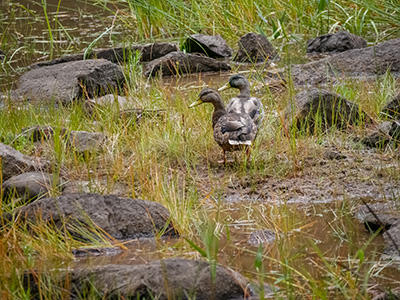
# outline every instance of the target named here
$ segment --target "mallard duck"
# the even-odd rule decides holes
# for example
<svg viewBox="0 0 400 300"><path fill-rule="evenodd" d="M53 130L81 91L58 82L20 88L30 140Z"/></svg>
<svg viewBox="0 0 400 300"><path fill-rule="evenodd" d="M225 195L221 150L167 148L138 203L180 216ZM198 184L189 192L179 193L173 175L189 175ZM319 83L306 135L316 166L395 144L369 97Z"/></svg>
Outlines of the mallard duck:
<svg viewBox="0 0 400 300"><path fill-rule="evenodd" d="M258 128L260 127L264 118L264 109L260 99L255 97L251 97L250 92L250 85L246 77L240 74L237 74L232 76L229 80L229 82L222 87L217 90L222 91L231 88L236 88L240 91L239 95L231 99L227 107L227 113L247 113L251 117Z"/></svg>
<svg viewBox="0 0 400 300"><path fill-rule="evenodd" d="M250 153L250 148L257 132L257 127L247 113L227 113L222 98L216 89L206 88L201 91L198 97L198 100L193 103L189 106L190 108L204 103L211 103L214 107L214 111L212 117L212 126L214 131L213 135L216 142L223 149L223 160L219 162L226 164L226 151L233 151L242 149L246 149L248 157Z"/></svg>

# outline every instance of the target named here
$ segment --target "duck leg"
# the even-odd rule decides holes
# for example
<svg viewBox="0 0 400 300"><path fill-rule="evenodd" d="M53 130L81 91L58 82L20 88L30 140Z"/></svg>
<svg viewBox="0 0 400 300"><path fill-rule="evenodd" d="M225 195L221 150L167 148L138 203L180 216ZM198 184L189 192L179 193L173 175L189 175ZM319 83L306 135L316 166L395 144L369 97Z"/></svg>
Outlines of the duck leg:
<svg viewBox="0 0 400 300"><path fill-rule="evenodd" d="M223 159L221 162L221 160L217 162L220 164L226 164L226 154L224 149L222 149L223 153Z"/></svg>
<svg viewBox="0 0 400 300"><path fill-rule="evenodd" d="M251 147L247 147L246 150L247 161L250 161L251 149Z"/></svg>

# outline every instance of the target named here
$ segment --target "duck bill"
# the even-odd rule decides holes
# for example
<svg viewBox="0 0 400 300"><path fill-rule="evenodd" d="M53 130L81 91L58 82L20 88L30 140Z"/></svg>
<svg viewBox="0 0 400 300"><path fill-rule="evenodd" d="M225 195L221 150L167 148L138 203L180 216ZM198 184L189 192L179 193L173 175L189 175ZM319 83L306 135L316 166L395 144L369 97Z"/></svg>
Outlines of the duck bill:
<svg viewBox="0 0 400 300"><path fill-rule="evenodd" d="M230 82L226 83L225 85L218 89L218 91L223 91L232 87L230 85L229 83Z"/></svg>
<svg viewBox="0 0 400 300"><path fill-rule="evenodd" d="M198 100L189 105L189 109L190 108L194 107L203 103L204 102L200 99L198 99Z"/></svg>

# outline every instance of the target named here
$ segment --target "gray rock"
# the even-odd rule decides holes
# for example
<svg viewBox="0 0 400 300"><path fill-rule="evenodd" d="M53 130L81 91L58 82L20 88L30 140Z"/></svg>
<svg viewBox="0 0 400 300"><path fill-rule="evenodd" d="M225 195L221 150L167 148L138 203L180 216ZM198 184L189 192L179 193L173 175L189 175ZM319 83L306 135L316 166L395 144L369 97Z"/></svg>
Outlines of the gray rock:
<svg viewBox="0 0 400 300"><path fill-rule="evenodd" d="M384 74L388 71L396 76L400 76L400 51L397 50L400 48L400 38L398 38L369 47L360 49L353 49L329 57L321 60L301 65L293 65L291 68L291 73L295 86L312 86L337 81L337 77L349 76L354 77L366 78Z"/></svg>
<svg viewBox="0 0 400 300"><path fill-rule="evenodd" d="M396 121L385 121L378 125L378 127L371 133L362 139L361 142L367 146L370 147L382 148L386 146L389 142L393 142L395 146L400 143L400 122Z"/></svg>
<svg viewBox="0 0 400 300"><path fill-rule="evenodd" d="M72 147L74 151L81 152L92 152L96 151L100 149L107 138L106 134L101 133L97 133L82 131L75 131L67 131L63 133L63 137L66 141L70 147Z"/></svg>
<svg viewBox="0 0 400 300"><path fill-rule="evenodd" d="M179 50L178 49L177 45L173 43L155 43L151 44L139 45L134 45L128 48L127 47L123 47L108 49L98 49L92 52L92 56L97 58L106 59L112 62L117 63L126 62L129 60L129 56L132 54L134 55L136 51L140 53L140 61L144 62L148 62L155 59L159 58L171 52Z"/></svg>
<svg viewBox="0 0 400 300"><path fill-rule="evenodd" d="M127 198L121 198L113 195L85 194L68 194L53 198L45 198L37 200L32 203L17 209L12 213L18 213L30 220L35 221L38 217L39 211L42 220L53 224L59 228L63 228L64 224L72 236L82 239L81 230L85 230L86 225L90 225L92 222L102 230L117 239L126 239L153 236L161 231L165 234L170 235L175 235L175 231L169 221L169 213L167 209L158 203L149 201Z"/></svg>
<svg viewBox="0 0 400 300"><path fill-rule="evenodd" d="M120 47L112 48L94 49L91 53L87 54L87 59L105 59L114 63L119 63L128 62L130 54L134 54L137 50L140 54L140 61L147 62L156 59L176 50L177 52L178 48L177 45L173 43L163 43L156 43L141 45L133 45L130 47ZM38 68L62 63L75 61L84 60L84 53L80 53L59 58L49 61L39 62L31 65L30 68Z"/></svg>
<svg viewBox="0 0 400 300"><path fill-rule="evenodd" d="M52 174L45 173L39 172L28 172L13 177L3 182L2 187L4 190L4 197L6 198L10 197L17 198L24 202L48 195L49 192L53 190L53 188L58 189L62 189L64 182L58 178L54 178Z"/></svg>
<svg viewBox="0 0 400 300"><path fill-rule="evenodd" d="M240 63L246 62L255 63L259 62L263 62L269 59L275 59L280 58L272 45L266 37L262 35L254 33L248 33L241 37L238 43L239 45L239 49L233 61L242 62Z"/></svg>
<svg viewBox="0 0 400 300"><path fill-rule="evenodd" d="M314 53L337 52L343 52L352 49L365 48L367 44L366 40L360 37L350 33L346 31L339 31L341 32L331 34L327 34L319 36L313 39L308 40L307 45L307 53Z"/></svg>
<svg viewBox="0 0 400 300"><path fill-rule="evenodd" d="M94 97L102 94L113 93L116 89L121 89L125 79L121 67L106 60L99 59L97 60L85 60L63 63L31 70L20 77L19 82L19 92L23 95L25 99L37 101L59 101L65 105L83 96Z"/></svg>
<svg viewBox="0 0 400 300"><path fill-rule="evenodd" d="M227 63L218 61L212 58L192 54L188 54L181 52L172 52L158 59L151 61L146 67L144 74L146 76L153 76L160 72L165 76L180 74L189 74L201 72L206 72L227 71L231 69Z"/></svg>
<svg viewBox="0 0 400 300"><path fill-rule="evenodd" d="M375 296L372 300L400 300L400 288L395 288L393 289L383 293L381 293Z"/></svg>
<svg viewBox="0 0 400 300"><path fill-rule="evenodd" d="M364 223L367 229L374 231L383 226L383 236L385 243L383 254L383 258L389 257L393 258L400 259L400 207L395 201L388 201L384 203L377 203L365 205L359 207L356 214L357 219Z"/></svg>
<svg viewBox="0 0 400 300"><path fill-rule="evenodd" d="M287 126L295 125L299 128L305 127L312 132L316 122L321 125L321 129L325 129L334 126L340 129L344 129L351 125L355 125L363 121L367 122L371 122L371 119L355 104L347 100L343 97L337 94L328 91L315 88L308 89L310 90L305 90L296 95L293 103L289 103L286 109L285 118Z"/></svg>
<svg viewBox="0 0 400 300"><path fill-rule="evenodd" d="M72 254L76 257L82 258L83 257L104 256L114 256L122 253L123 252L121 248L119 247L106 247L102 248L83 248L73 249Z"/></svg>
<svg viewBox="0 0 400 300"><path fill-rule="evenodd" d="M381 114L382 114L385 116L389 116L394 119L400 120L400 93L392 99L382 110Z"/></svg>
<svg viewBox="0 0 400 300"><path fill-rule="evenodd" d="M107 95L87 100L85 103L85 110L89 113L93 113L93 111L97 108L102 108L111 106L116 105L120 108L125 110L128 106L128 101L126 97L117 95L109 94Z"/></svg>
<svg viewBox="0 0 400 300"><path fill-rule="evenodd" d="M258 246L261 244L269 244L274 242L276 238L276 237L275 233L271 230L259 230L254 232L250 235L250 236L248 240L249 244L250 244L253 246Z"/></svg>
<svg viewBox="0 0 400 300"><path fill-rule="evenodd" d="M0 61L1 63L4 59L6 55L1 49L0 51Z"/></svg>
<svg viewBox="0 0 400 300"><path fill-rule="evenodd" d="M3 180L6 180L12 177L25 172L32 171L46 171L50 168L50 163L42 159L37 158L24 155L22 153L7 145L0 143L0 154Z"/></svg>
<svg viewBox="0 0 400 300"><path fill-rule="evenodd" d="M227 44L225 40L219 35L214 36L201 34L194 34L189 37L185 42L183 46L188 53L195 53L193 52L202 53L213 58L217 58L232 57L232 50Z"/></svg>
<svg viewBox="0 0 400 300"><path fill-rule="evenodd" d="M100 298L115 299L152 299L165 300L169 299L228 300L246 299L254 294L249 288L249 281L240 274L217 264L214 284L211 277L212 266L204 261L174 258L138 265L107 265L90 268L70 270L58 273L58 281L62 284L67 276L70 281L69 288L72 298L86 293L89 289L94 287ZM32 287L32 293L36 300L38 293L34 276L29 276L24 282Z"/></svg>
<svg viewBox="0 0 400 300"><path fill-rule="evenodd" d="M20 135L33 142L37 142L39 141L52 139L55 131L53 127L48 125L36 125L23 129Z"/></svg>

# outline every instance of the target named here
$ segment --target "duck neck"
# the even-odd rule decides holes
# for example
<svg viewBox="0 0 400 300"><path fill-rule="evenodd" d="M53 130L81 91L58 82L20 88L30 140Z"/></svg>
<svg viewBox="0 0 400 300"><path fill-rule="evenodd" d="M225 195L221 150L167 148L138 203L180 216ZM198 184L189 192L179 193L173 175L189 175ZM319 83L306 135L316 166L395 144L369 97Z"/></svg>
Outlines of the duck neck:
<svg viewBox="0 0 400 300"><path fill-rule="evenodd" d="M240 98L246 98L250 97L250 87L247 85L243 86L242 85L239 89L240 92L238 96Z"/></svg>
<svg viewBox="0 0 400 300"><path fill-rule="evenodd" d="M212 127L214 128L220 117L221 117L226 114L226 111L223 103L221 99L220 101L213 103L214 107L214 110L212 118Z"/></svg>

